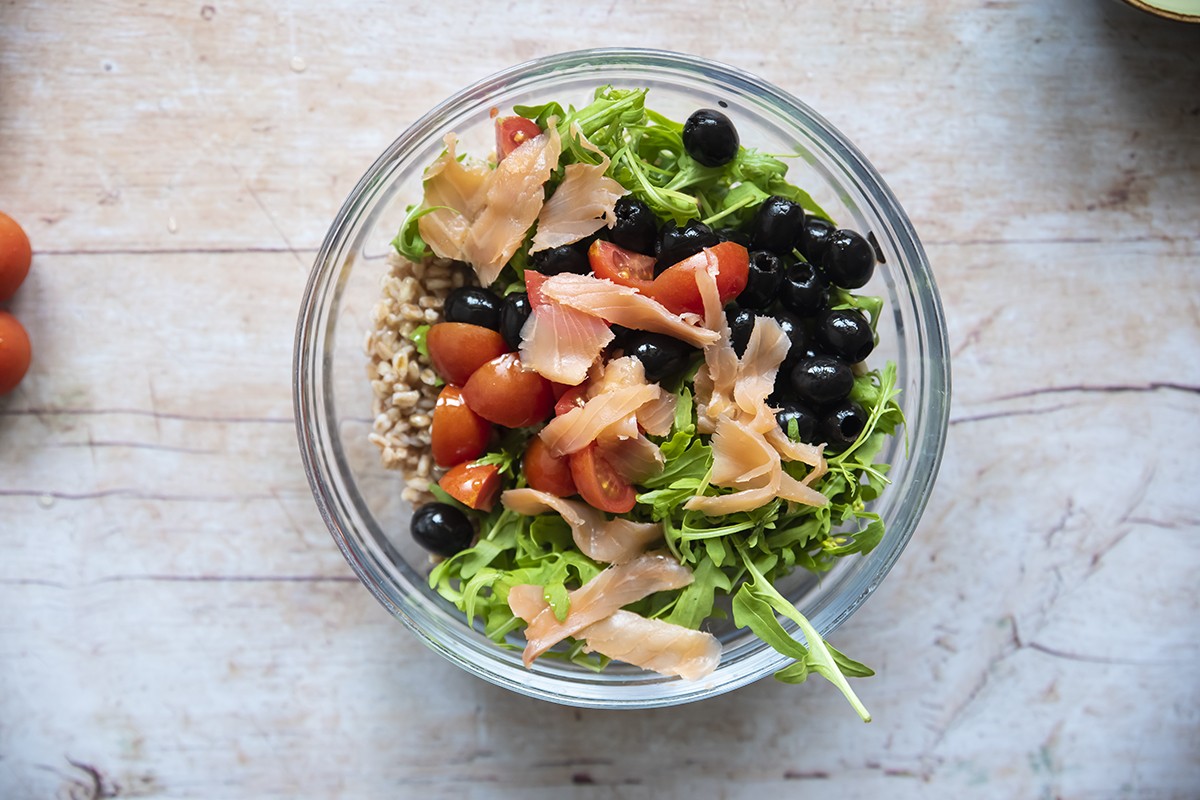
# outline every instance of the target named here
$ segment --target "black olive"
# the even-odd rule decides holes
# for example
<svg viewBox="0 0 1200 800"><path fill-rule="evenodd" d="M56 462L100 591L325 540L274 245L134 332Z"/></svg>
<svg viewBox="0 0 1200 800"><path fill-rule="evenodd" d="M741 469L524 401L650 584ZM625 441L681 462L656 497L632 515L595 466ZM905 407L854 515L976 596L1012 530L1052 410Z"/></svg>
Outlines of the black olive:
<svg viewBox="0 0 1200 800"><path fill-rule="evenodd" d="M819 217L807 216L804 222L798 244L798 248L807 260L815 264L821 264L830 239L835 230L835 226L829 221Z"/></svg>
<svg viewBox="0 0 1200 800"><path fill-rule="evenodd" d="M754 248L768 250L782 256L789 255L796 245L804 222L804 210L798 203L780 196L772 196L763 201L753 219L750 229L751 238Z"/></svg>
<svg viewBox="0 0 1200 800"><path fill-rule="evenodd" d="M413 514L410 527L411 534L415 541L424 548L436 554L448 557L470 546L474 536L474 531L470 522L462 511L455 507L444 503L434 502L420 507Z"/></svg>
<svg viewBox="0 0 1200 800"><path fill-rule="evenodd" d="M526 292L517 292L506 296L501 313L500 332L508 346L515 350L519 348L521 343L521 330L531 313L531 306Z"/></svg>
<svg viewBox="0 0 1200 800"><path fill-rule="evenodd" d="M726 115L718 111L710 109L702 109L693 113L684 123L682 135L684 146L690 156L703 165L711 167L718 167L727 164L737 155L740 141L736 128Z"/></svg>
<svg viewBox="0 0 1200 800"><path fill-rule="evenodd" d="M737 299L740 306L759 309L768 307L777 299L784 273L784 264L779 257L769 251L759 250L751 253L749 257L747 284Z"/></svg>
<svg viewBox="0 0 1200 800"><path fill-rule="evenodd" d="M499 330L502 305L501 299L492 291L477 287L461 287L451 292L444 302L443 313L446 321L472 324L495 330Z"/></svg>
<svg viewBox="0 0 1200 800"><path fill-rule="evenodd" d="M564 273L587 275L592 271L585 248L574 245L563 245L533 253L530 257L531 267L536 271L546 276Z"/></svg>
<svg viewBox="0 0 1200 800"><path fill-rule="evenodd" d="M749 234L745 231L738 228L730 227L725 227L716 230L715 232L720 241L729 241L739 244L748 249L752 246Z"/></svg>
<svg viewBox="0 0 1200 800"><path fill-rule="evenodd" d="M816 336L825 350L830 353L841 357L852 363L863 361L874 348L874 336L867 318L859 311L852 309L830 310L819 317L815 328Z"/></svg>
<svg viewBox="0 0 1200 800"><path fill-rule="evenodd" d="M790 377L791 371L798 362L785 360L778 369L772 391L767 400L769 405L776 407L782 406L785 402L795 402L795 394Z"/></svg>
<svg viewBox="0 0 1200 800"><path fill-rule="evenodd" d="M800 261L785 270L781 286L781 300L786 308L803 317L811 317L824 310L828 302L828 284L823 274L811 263Z"/></svg>
<svg viewBox="0 0 1200 800"><path fill-rule="evenodd" d="M611 324L610 329L614 336L610 346L615 349L620 349L624 350L628 341L639 333L637 331L617 324Z"/></svg>
<svg viewBox="0 0 1200 800"><path fill-rule="evenodd" d="M826 410L821 422L818 436L825 440L830 449L841 451L855 442L867 423L868 415L861 405L851 400L847 399Z"/></svg>
<svg viewBox="0 0 1200 800"><path fill-rule="evenodd" d="M776 419L780 427L785 434L790 436L789 430L791 421L796 421L798 432L797 441L813 443L818 424L818 420L815 414L806 406L791 399L780 404L780 409L776 414Z"/></svg>
<svg viewBox="0 0 1200 800"><path fill-rule="evenodd" d="M679 228L673 220L666 223L660 231L656 253L658 259L655 270L657 274L684 259L699 252L705 248L719 244L720 240L710 227L698 220L692 219L683 228Z"/></svg>
<svg viewBox="0 0 1200 800"><path fill-rule="evenodd" d="M642 254L651 254L658 234L657 218L646 204L630 195L625 195L616 202L614 211L615 223L608 233L610 241L627 250Z"/></svg>
<svg viewBox="0 0 1200 800"><path fill-rule="evenodd" d="M793 369L791 373L792 384L798 399L809 402L815 407L823 407L845 398L853 387L854 377L849 365L841 359L831 356L818 356L801 360Z"/></svg>
<svg viewBox="0 0 1200 800"><path fill-rule="evenodd" d="M838 229L831 236L820 266L831 283L846 289L855 289L864 286L870 279L874 271L875 259L874 249L864 237L852 230Z"/></svg>
<svg viewBox="0 0 1200 800"><path fill-rule="evenodd" d="M785 360L790 359L794 361L797 357L808 346L808 337L806 328L803 321L795 315L785 310L779 310L771 314L789 340L789 350Z"/></svg>
<svg viewBox="0 0 1200 800"><path fill-rule="evenodd" d="M752 310L738 308L735 304L726 308L726 317L730 330L730 344L739 358L743 356L757 318Z"/></svg>
<svg viewBox="0 0 1200 800"><path fill-rule="evenodd" d="M681 371L686 367L693 348L681 341L667 335L647 332L639 332L634 336L628 337L625 343L624 352L639 359L643 364L646 380L650 382L658 382L670 375Z"/></svg>

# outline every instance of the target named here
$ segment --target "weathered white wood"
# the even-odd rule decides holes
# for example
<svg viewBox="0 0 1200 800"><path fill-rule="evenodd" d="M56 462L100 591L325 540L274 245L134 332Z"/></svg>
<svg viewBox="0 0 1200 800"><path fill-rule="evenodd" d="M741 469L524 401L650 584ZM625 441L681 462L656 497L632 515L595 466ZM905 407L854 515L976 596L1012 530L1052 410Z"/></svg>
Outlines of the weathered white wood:
<svg viewBox="0 0 1200 800"><path fill-rule="evenodd" d="M36 248L34 271L12 306L34 338L34 370L0 410L0 798L491 797L997 797L1166 798L1195 796L1200 772L1200 604L1193 590L1200 563L1200 505L1193 478L1200 435L1200 224L1199 34L1104 2L726 3L706 12L676 0L656 4L280 3L269 5L36 3L0 5L0 207L26 224ZM290 412L292 327L309 264L333 214L368 163L400 130L445 94L516 61L560 50L607 44L660 46L701 53L760 74L810 102L855 141L891 183L925 241L941 285L955 358L953 421L941 477L922 526L892 575L833 641L880 672L858 686L876 721L864 727L829 685L785 686L768 681L695 706L638 713L585 712L534 702L471 678L426 649L361 588L323 529L299 462Z"/></svg>
<svg viewBox="0 0 1200 800"><path fill-rule="evenodd" d="M426 6L383 2L295 3L239 8L222 4L74 4L70 12L53 3L8 6L0 36L0 62L4 71L5 195L15 197L40 249L316 248L338 206L375 156L422 112L454 90L518 61L558 51L606 44L663 47L705 54L759 74L803 98L849 135L884 173L930 241L1195 238L1200 232L1192 210L1200 200L1197 171L1195 32L1103 2L1019 3L959 1L939 4L884 2L849 11L834 3L731 3L700 13L683 3L510 4L507 8L462 2ZM929 169L930 157L953 164L954 169Z"/></svg>

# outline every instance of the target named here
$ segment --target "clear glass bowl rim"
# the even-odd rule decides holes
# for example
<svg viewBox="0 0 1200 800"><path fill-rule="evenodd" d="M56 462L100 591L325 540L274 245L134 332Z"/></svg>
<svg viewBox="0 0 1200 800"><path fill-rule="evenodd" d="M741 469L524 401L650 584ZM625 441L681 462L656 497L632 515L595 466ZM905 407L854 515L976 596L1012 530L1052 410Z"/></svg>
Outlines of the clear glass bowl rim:
<svg viewBox="0 0 1200 800"><path fill-rule="evenodd" d="M378 601L436 651L476 676L519 693L567 705L604 708L642 708L685 703L731 691L777 671L789 661L769 648L750 656L739 670L722 675L720 682L690 684L680 681L647 685L637 681L581 691L572 681L513 669L479 649L464 624L461 633L432 623L421 602L389 581L353 534L354 521L339 487L336 458L331 462L324 442L330 438L327 346L332 342L339 273L344 266L335 258L357 218L370 209L373 192L385 174L395 167L401 153L427 137L443 119L466 108L487 104L491 96L518 82L543 78L593 65L645 69L705 80L747 93L785 113L828 150L889 225L903 259L898 268L906 271L907 288L919 287L913 298L927 324L915 331L923 352L922 375L923 418L915 436L910 426L913 479L906 488L909 499L899 531L889 529L890 548L876 556L876 566L865 586L838 606L838 613L817 629L827 637L866 600L890 570L913 534L936 478L948 429L950 386L949 355L941 303L925 253L911 223L882 178L850 141L816 112L790 94L742 70L698 57L661 50L634 48L598 48L556 54L521 63L468 86L433 108L405 131L380 156L355 186L329 229L306 285L296 331L293 370L293 393L297 435L303 463L319 511L345 559Z"/></svg>

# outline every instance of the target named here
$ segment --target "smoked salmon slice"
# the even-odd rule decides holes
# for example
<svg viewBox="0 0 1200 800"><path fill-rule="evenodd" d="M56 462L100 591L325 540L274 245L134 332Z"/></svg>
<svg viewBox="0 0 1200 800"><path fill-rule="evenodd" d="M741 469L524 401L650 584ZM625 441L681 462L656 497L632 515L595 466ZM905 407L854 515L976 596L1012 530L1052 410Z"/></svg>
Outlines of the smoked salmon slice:
<svg viewBox="0 0 1200 800"><path fill-rule="evenodd" d="M624 356L609 361L593 371L594 375L589 382L588 395L592 397L618 388L647 384L643 364L638 358L631 356ZM678 400L677 396L663 391L657 399L646 403L636 411L637 423L645 433L654 436L665 436L670 433Z"/></svg>
<svg viewBox="0 0 1200 800"><path fill-rule="evenodd" d="M581 587L569 593L570 608L565 619L560 623L550 608L544 608L528 624L525 631L527 642L522 661L528 668L536 658L567 637L575 636L590 625L608 617L621 608L656 592L682 588L694 580L692 572L666 553L647 553L623 564L609 567Z"/></svg>
<svg viewBox="0 0 1200 800"><path fill-rule="evenodd" d="M463 246L472 222L482 206L485 182L490 172L485 164L467 160L459 161L456 155L457 137L451 132L444 137L445 150L424 173L424 205L435 209L418 219L418 229L422 238L438 257L457 260L464 260Z"/></svg>
<svg viewBox="0 0 1200 800"><path fill-rule="evenodd" d="M636 385L622 388L590 398L584 404L556 417L545 426L539 435L553 455L562 456L581 450L599 438L611 426L622 423L644 405L657 399L663 390L657 385Z"/></svg>
<svg viewBox="0 0 1200 800"><path fill-rule="evenodd" d="M697 325L680 315L673 314L658 302L642 294L632 287L622 286L611 281L590 276L563 273L549 277L541 287L544 295L564 305L601 318L610 323L633 329L666 334L695 347L700 347L717 341L719 333Z"/></svg>
<svg viewBox="0 0 1200 800"><path fill-rule="evenodd" d="M589 142L574 124L568 135L578 139L583 148L599 155L599 164L573 163L565 167L563 180L543 206L537 218L537 228L529 249L531 253L580 241L605 226L611 227L615 222L614 208L618 199L628 191L617 181L605 175L611 162L608 156Z"/></svg>
<svg viewBox="0 0 1200 800"><path fill-rule="evenodd" d="M423 206L436 209L418 219L418 231L438 257L465 261L473 267L482 286L490 286L521 244L543 208L543 186L557 166L562 148L557 128L552 125L547 131L524 142L492 169L482 164L458 161L456 154L457 137L450 133L445 138L446 149L425 173Z"/></svg>
<svg viewBox="0 0 1200 800"><path fill-rule="evenodd" d="M490 286L519 247L542 209L544 197L543 187L557 166L561 150L561 141L556 127L551 125L547 131L522 143L502 160L487 177L483 206L472 222L464 243L465 259L475 270L482 286Z"/></svg>
<svg viewBox="0 0 1200 800"><path fill-rule="evenodd" d="M710 634L660 620L648 619L632 612L619 610L583 629L574 637L585 641L586 651L600 653L610 658L669 676L676 675L686 680L699 680L711 674L719 664L722 651L720 642ZM508 595L508 603L514 614L528 622L550 607L544 597L543 587L526 584L512 587Z"/></svg>
<svg viewBox="0 0 1200 800"><path fill-rule="evenodd" d="M722 650L720 642L711 634L655 619L649 619L628 611L620 610L582 630L576 638L584 639L586 650L600 653L610 658L667 675L677 675L686 680L699 680L711 674L719 666Z"/></svg>
<svg viewBox="0 0 1200 800"><path fill-rule="evenodd" d="M661 525L656 523L638 523L623 519L607 520L603 513L584 502L564 499L548 493L528 488L503 491L500 500L505 508L526 516L533 516L547 512L558 512L571 528L574 542L581 552L596 561L615 564L624 563L643 553L650 544L663 538Z"/></svg>
<svg viewBox="0 0 1200 800"><path fill-rule="evenodd" d="M603 320L549 300L533 308L521 331L520 356L524 365L552 381L573 386L582 383L586 378L589 370L614 336L610 328Z"/></svg>

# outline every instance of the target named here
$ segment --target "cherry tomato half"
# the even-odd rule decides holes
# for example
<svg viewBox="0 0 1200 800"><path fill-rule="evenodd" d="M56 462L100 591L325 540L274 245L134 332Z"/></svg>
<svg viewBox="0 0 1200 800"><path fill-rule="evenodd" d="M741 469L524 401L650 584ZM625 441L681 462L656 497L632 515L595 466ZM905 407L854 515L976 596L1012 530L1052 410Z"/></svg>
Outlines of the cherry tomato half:
<svg viewBox="0 0 1200 800"><path fill-rule="evenodd" d="M468 406L480 416L494 423L510 428L525 427L544 420L550 413L555 403L552 386L549 381L536 372L523 367L518 353L506 353L487 362L477 369L463 387L463 396Z"/></svg>
<svg viewBox="0 0 1200 800"><path fill-rule="evenodd" d="M463 399L461 389L447 385L438 396L432 419L431 436L432 452L435 463L439 466L446 467L477 458L485 452L493 426L469 408Z"/></svg>
<svg viewBox="0 0 1200 800"><path fill-rule="evenodd" d="M14 316L6 312L0 312L0 396L5 394L16 388L27 372L31 361L31 347L29 338L24 328Z"/></svg>
<svg viewBox="0 0 1200 800"><path fill-rule="evenodd" d="M717 271L716 282L722 304L736 297L745 288L748 277L749 256L745 247L734 242L727 241L708 248L675 264L664 271L654 280L648 294L674 313L692 312L702 314L704 310L702 299L695 278L696 270L706 268L710 262L715 263Z"/></svg>
<svg viewBox="0 0 1200 800"><path fill-rule="evenodd" d="M596 444L592 443L585 448L568 456L572 476L578 492L588 504L600 510L612 513L626 513L632 510L636 501L636 493L632 485L619 475L611 465L598 453Z"/></svg>
<svg viewBox="0 0 1200 800"><path fill-rule="evenodd" d="M596 277L609 279L618 284L634 288L648 294L653 285L655 260L653 256L639 254L623 248L608 241L598 239L593 242L588 251L589 263Z"/></svg>
<svg viewBox="0 0 1200 800"><path fill-rule="evenodd" d="M529 486L534 489L552 494L559 497L568 497L577 493L568 457L557 457L551 454L550 450L539 437L535 436L529 442L523 460L524 469Z"/></svg>
<svg viewBox="0 0 1200 800"><path fill-rule="evenodd" d="M464 462L450 469L438 482L440 487L455 499L471 508L490 512L494 507L501 485L499 469L495 464L476 464L472 462Z"/></svg>
<svg viewBox="0 0 1200 800"><path fill-rule="evenodd" d="M446 382L458 386L462 386L481 365L510 350L499 332L480 326L466 323L444 322L433 325L429 330L426 341L431 360L436 371Z"/></svg>
<svg viewBox="0 0 1200 800"><path fill-rule="evenodd" d="M542 274L533 270L526 270L524 274L526 286L526 291L529 301L531 309L536 309L547 302L541 290L542 285L546 280L548 276Z"/></svg>
<svg viewBox="0 0 1200 800"><path fill-rule="evenodd" d="M19 223L0 211L0 302L5 302L12 297L27 275L31 262L31 246L28 238Z"/></svg>
<svg viewBox="0 0 1200 800"><path fill-rule="evenodd" d="M556 402L554 408L554 412L555 416L560 416L577 407L582 407L585 403L587 399L587 386L583 385L579 385L571 387L560 396Z"/></svg>
<svg viewBox="0 0 1200 800"><path fill-rule="evenodd" d="M497 161L501 160L526 141L540 135L542 131L534 121L518 116L510 116L506 117L498 117L495 122Z"/></svg>

